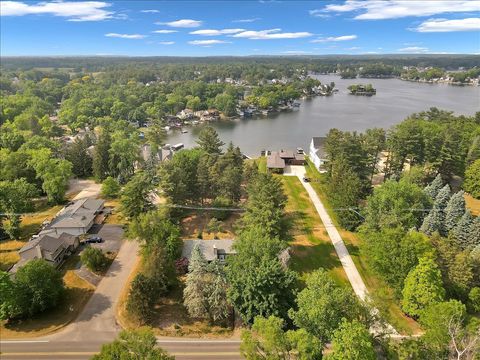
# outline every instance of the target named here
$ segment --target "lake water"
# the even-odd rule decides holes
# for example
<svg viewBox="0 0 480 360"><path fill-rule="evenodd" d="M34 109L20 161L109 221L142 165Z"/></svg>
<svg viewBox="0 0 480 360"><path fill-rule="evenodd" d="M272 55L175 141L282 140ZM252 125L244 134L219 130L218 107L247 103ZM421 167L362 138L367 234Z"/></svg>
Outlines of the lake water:
<svg viewBox="0 0 480 360"><path fill-rule="evenodd" d="M299 146L307 150L312 137L325 135L330 128L337 128L341 130L362 131L368 128L378 127L387 128L400 122L412 113L426 110L432 107L453 111L458 114L473 115L476 111L480 111L480 87L467 86L461 87L444 84L432 84L409 82L396 79L342 79L333 75L317 76L322 83L335 82L339 92L329 97L316 97L301 101L300 109L295 111L279 113L266 117L209 123L217 130L221 139L226 143L231 141L240 147L245 154L257 157L262 149L294 149ZM202 125L184 127L189 132L183 134L178 130L170 130L168 142L172 144L184 143L187 148L195 146L197 137ZM371 83L377 90L377 95L370 97L349 95L347 87L354 83Z"/></svg>

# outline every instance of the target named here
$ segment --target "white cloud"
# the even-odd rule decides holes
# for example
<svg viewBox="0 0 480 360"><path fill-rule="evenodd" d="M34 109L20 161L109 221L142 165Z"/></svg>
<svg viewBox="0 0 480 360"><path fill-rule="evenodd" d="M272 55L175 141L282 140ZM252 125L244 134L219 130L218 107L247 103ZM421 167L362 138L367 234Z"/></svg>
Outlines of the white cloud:
<svg viewBox="0 0 480 360"><path fill-rule="evenodd" d="M192 45L208 46L218 44L224 44L229 43L229 42L221 40L195 40L187 42Z"/></svg>
<svg viewBox="0 0 480 360"><path fill-rule="evenodd" d="M443 19L430 19L423 22L418 27L412 30L420 32L445 32L468 31L476 31L480 30L480 18L467 18L463 19L455 19L451 20Z"/></svg>
<svg viewBox="0 0 480 360"><path fill-rule="evenodd" d="M161 41L159 42L158 43L158 44L163 45L172 45L176 43L173 41Z"/></svg>
<svg viewBox="0 0 480 360"><path fill-rule="evenodd" d="M231 22L238 23L251 23L262 19L260 18L257 17L257 18L242 19L234 20Z"/></svg>
<svg viewBox="0 0 480 360"><path fill-rule="evenodd" d="M257 31L244 31L231 36L239 38L245 38L257 40L276 39L292 39L308 37L314 35L309 32L281 32L281 29L277 28L278 29L273 29Z"/></svg>
<svg viewBox="0 0 480 360"><path fill-rule="evenodd" d="M412 46L410 47L401 48L397 50L398 52L409 53L425 53L429 52L429 49L425 47Z"/></svg>
<svg viewBox="0 0 480 360"><path fill-rule="evenodd" d="M139 12L146 13L158 13L161 11L154 9L145 9L147 10L142 10Z"/></svg>
<svg viewBox="0 0 480 360"><path fill-rule="evenodd" d="M351 47L346 49L347 50L351 50L356 51L354 50L359 50L362 48L358 47Z"/></svg>
<svg viewBox="0 0 480 360"><path fill-rule="evenodd" d="M357 38L357 35L345 35L343 36L333 37L321 38L313 40L310 42L315 43L331 42L346 41L353 40Z"/></svg>
<svg viewBox="0 0 480 360"><path fill-rule="evenodd" d="M427 1L423 0L392 0L388 1L372 0L348 0L341 4L332 4L326 5L323 9L311 10L319 14L331 12L349 12L356 11L361 13L355 16L354 19L365 20L371 20L399 18L411 16L421 17L422 16L431 16L436 14L460 12L471 12L480 11L480 1L476 0L431 0Z"/></svg>
<svg viewBox="0 0 480 360"><path fill-rule="evenodd" d="M228 34L234 34L245 31L245 29L224 29L220 30L208 29L204 29L202 30L198 30L190 32L190 34L194 35L211 36L216 36Z"/></svg>
<svg viewBox="0 0 480 360"><path fill-rule="evenodd" d="M178 20L169 22L157 22L156 24L162 25L166 25L171 27L186 28L193 28L198 27L202 25L202 21L189 19L182 19Z"/></svg>
<svg viewBox="0 0 480 360"><path fill-rule="evenodd" d="M309 14L312 16L320 18L327 18L331 17L331 15L326 13L324 10L316 9L312 10L309 10Z"/></svg>
<svg viewBox="0 0 480 360"><path fill-rule="evenodd" d="M146 37L146 35L136 34L128 34L112 33L108 33L104 35L107 37L119 38L128 39L142 39Z"/></svg>
<svg viewBox="0 0 480 360"><path fill-rule="evenodd" d="M162 29L160 30L151 31L154 33L163 34L167 34L179 32L176 30Z"/></svg>
<svg viewBox="0 0 480 360"><path fill-rule="evenodd" d="M68 18L69 21L99 21L114 18L114 12L105 10L112 4L98 1L81 1L77 2L71 1L62 2L58 1L52 2L27 3L15 1L0 1L0 16L17 16L46 14Z"/></svg>

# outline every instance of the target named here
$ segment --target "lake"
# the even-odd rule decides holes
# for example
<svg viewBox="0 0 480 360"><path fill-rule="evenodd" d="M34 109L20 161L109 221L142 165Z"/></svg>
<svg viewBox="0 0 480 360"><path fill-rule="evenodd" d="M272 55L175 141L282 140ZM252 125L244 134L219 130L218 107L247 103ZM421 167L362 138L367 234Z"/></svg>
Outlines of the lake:
<svg viewBox="0 0 480 360"><path fill-rule="evenodd" d="M335 82L339 92L329 97L316 97L301 101L300 110L278 113L271 116L209 123L217 130L221 139L226 143L231 141L247 155L258 157L262 149L294 149L299 146L307 150L312 137L325 135L332 127L342 130L359 131L375 127L388 128L400 122L412 113L426 110L432 107L453 111L458 114L473 115L476 111L480 111L480 87L466 86L461 87L445 84L433 84L409 82L396 79L342 79L334 75L316 76L323 83ZM202 125L184 127L189 132L183 134L178 130L170 130L168 140L169 144L184 143L187 148L195 146L195 142ZM355 83L371 83L377 90L377 95L370 97L349 95L347 87Z"/></svg>

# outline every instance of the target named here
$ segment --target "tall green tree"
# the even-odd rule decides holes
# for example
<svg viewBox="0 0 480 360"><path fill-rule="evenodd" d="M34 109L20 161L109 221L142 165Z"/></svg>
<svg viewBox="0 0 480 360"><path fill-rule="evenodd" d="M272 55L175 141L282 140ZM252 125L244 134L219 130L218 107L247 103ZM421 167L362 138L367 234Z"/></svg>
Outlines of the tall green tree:
<svg viewBox="0 0 480 360"><path fill-rule="evenodd" d="M437 265L431 255L426 255L419 260L419 264L409 272L405 280L405 285L403 290L402 309L411 316L415 317L419 317L426 308L436 303L443 301L445 297L445 290L443 287L442 275Z"/></svg>
<svg viewBox="0 0 480 360"><path fill-rule="evenodd" d="M433 201L444 186L444 183L442 178L440 174L438 174L435 178L430 184L425 187L424 191Z"/></svg>
<svg viewBox="0 0 480 360"><path fill-rule="evenodd" d="M188 267L189 271L187 275L184 293L184 304L187 309L190 316L196 318L208 318L208 301L205 295L205 291L207 280L206 278L207 274L207 261L202 253L199 245L198 244L193 248Z"/></svg>
<svg viewBox="0 0 480 360"><path fill-rule="evenodd" d="M470 238L473 222L474 220L469 209L467 209L456 225L452 231L452 235L456 240L457 244L463 249L469 248L470 244Z"/></svg>
<svg viewBox="0 0 480 360"><path fill-rule="evenodd" d="M470 228L470 232L467 239L467 248L469 249L473 249L479 246L480 246L480 216L477 216L473 221L473 223Z"/></svg>
<svg viewBox="0 0 480 360"><path fill-rule="evenodd" d="M285 323L283 319L273 316L266 318L256 316L251 330L244 330L241 336L242 342L240 348L241 354L248 360L258 360L262 359L279 360L321 360L323 344L316 338L303 329L292 331L284 331Z"/></svg>
<svg viewBox="0 0 480 360"><path fill-rule="evenodd" d="M466 208L466 205L464 197L464 191L459 191L453 195L450 199L446 208L445 209L445 229L447 233L453 229L456 225L465 212Z"/></svg>
<svg viewBox="0 0 480 360"><path fill-rule="evenodd" d="M97 182L103 181L109 174L109 151L111 143L110 129L102 128L94 148L92 164L92 168L93 174Z"/></svg>
<svg viewBox="0 0 480 360"><path fill-rule="evenodd" d="M360 319L365 314L365 310L360 304L351 290L338 286L324 270L320 269L315 271L308 276L306 280L306 288L299 292L296 299L296 310L290 309L289 315L293 322L297 327L304 328L306 331L315 336L324 344L331 340L333 332L340 324L343 318L351 320L356 319Z"/></svg>
<svg viewBox="0 0 480 360"><path fill-rule="evenodd" d="M138 321L143 324L148 323L153 317L154 306L159 296L159 292L154 279L139 272L135 277L132 282L127 300L126 309Z"/></svg>
<svg viewBox="0 0 480 360"><path fill-rule="evenodd" d="M344 319L343 320L339 327L333 332L332 339L332 353L325 358L328 360L373 360L377 359L372 336L364 325L356 320L349 322Z"/></svg>
<svg viewBox="0 0 480 360"><path fill-rule="evenodd" d="M82 178L86 178L92 175L92 167L93 161L88 151L91 144L90 138L86 137L84 139L78 138L71 144L67 146L65 153L65 158L72 163L72 168L73 174L77 177Z"/></svg>
<svg viewBox="0 0 480 360"><path fill-rule="evenodd" d="M33 205L32 200L37 194L37 190L33 184L30 184L23 178L12 181L0 181L0 228L3 228L10 238L17 238L19 234L21 218L21 214L33 210ZM6 224L3 220L3 218L7 219Z"/></svg>
<svg viewBox="0 0 480 360"><path fill-rule="evenodd" d="M103 345L99 354L93 355L92 360L110 360L114 359L131 360L138 360L142 359L155 360L174 360L174 357L169 355L167 352L157 346L157 340L152 330L148 328L140 328L133 330L124 330L119 334L118 338L111 343Z"/></svg>
<svg viewBox="0 0 480 360"><path fill-rule="evenodd" d="M375 188L372 195L367 198L367 205L365 209L365 222L364 227L376 231L386 228L393 228L400 227L404 230L408 230L420 226L425 209L429 208L431 203L428 198L418 186L405 179L402 179L398 182L391 180L386 181L382 186Z"/></svg>
<svg viewBox="0 0 480 360"><path fill-rule="evenodd" d="M465 173L465 180L463 186L466 192L467 192L477 199L480 199L480 159L478 159L470 165L467 169Z"/></svg>
<svg viewBox="0 0 480 360"><path fill-rule="evenodd" d="M152 209L153 205L151 199L151 192L153 189L152 179L145 172L139 172L126 184L121 193L120 201L121 205L121 210L124 215L130 218L133 218Z"/></svg>
<svg viewBox="0 0 480 360"><path fill-rule="evenodd" d="M213 155L220 155L222 152L222 147L224 144L219 138L218 134L213 127L209 126L204 126L200 132L198 138L197 143L200 148L208 154Z"/></svg>

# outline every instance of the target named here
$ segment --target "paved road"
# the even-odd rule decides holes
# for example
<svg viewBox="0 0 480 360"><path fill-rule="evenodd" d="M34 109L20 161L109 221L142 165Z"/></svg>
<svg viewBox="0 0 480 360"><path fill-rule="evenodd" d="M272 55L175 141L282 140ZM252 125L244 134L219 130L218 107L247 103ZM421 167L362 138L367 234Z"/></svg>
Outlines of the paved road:
<svg viewBox="0 0 480 360"><path fill-rule="evenodd" d="M73 360L88 359L100 350L102 342L93 340L84 342L64 341L34 341L1 342L1 360L11 360L20 359L24 360L41 359L50 359L54 360L58 359ZM239 352L239 341L231 340L173 340L167 339L158 341L158 345L166 350L171 354L175 356L177 360L184 360L191 359L200 360L217 359L234 360L241 359Z"/></svg>

